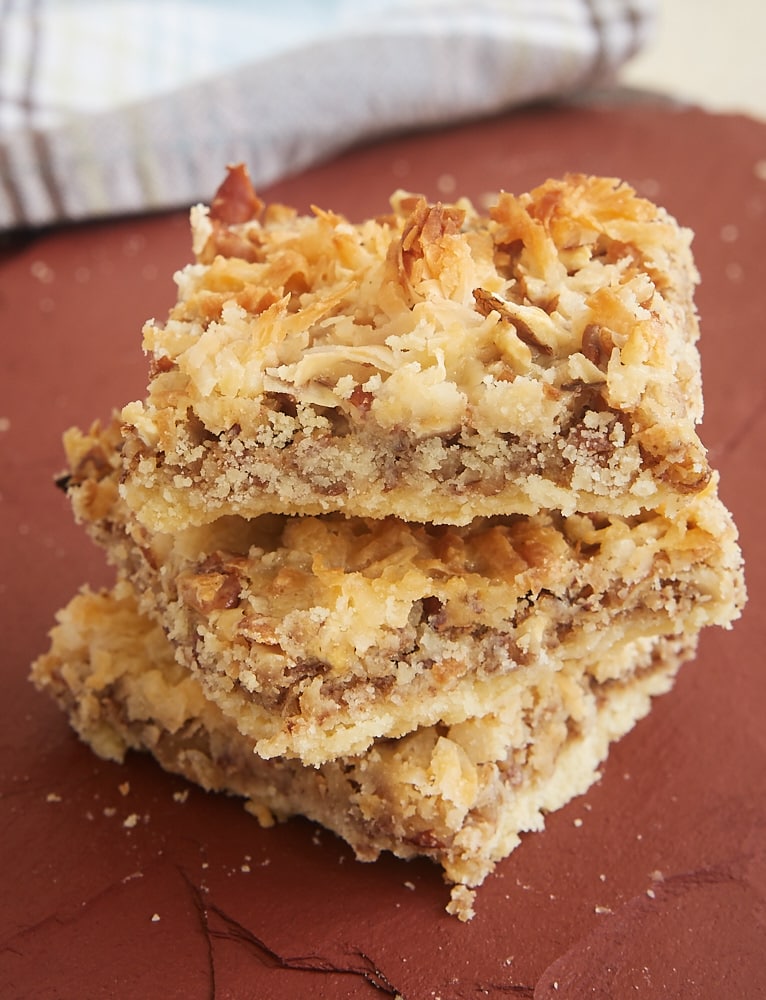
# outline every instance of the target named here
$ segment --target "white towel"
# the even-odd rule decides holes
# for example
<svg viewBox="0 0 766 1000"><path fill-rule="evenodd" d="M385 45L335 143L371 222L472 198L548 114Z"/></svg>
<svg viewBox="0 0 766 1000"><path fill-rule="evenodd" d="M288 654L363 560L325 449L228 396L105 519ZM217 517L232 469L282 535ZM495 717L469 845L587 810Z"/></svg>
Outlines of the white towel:
<svg viewBox="0 0 766 1000"><path fill-rule="evenodd" d="M653 0L205 0L5 0L0 3L0 230L95 217L174 208L211 198L227 163L245 161L256 184L261 186L295 172L354 143L389 133L480 117L529 102L573 93L611 82L620 66L646 42L655 24Z"/></svg>

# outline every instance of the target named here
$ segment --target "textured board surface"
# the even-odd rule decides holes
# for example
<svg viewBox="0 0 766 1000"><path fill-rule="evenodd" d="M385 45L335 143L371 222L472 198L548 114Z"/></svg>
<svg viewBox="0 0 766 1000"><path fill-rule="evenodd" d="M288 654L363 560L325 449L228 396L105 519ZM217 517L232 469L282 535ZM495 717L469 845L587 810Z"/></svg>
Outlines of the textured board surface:
<svg viewBox="0 0 766 1000"><path fill-rule="evenodd" d="M140 349L140 327L149 316L162 317L174 298L171 274L191 257L185 213L68 228L9 241L0 256L0 324L3 346L0 404L0 582L3 647L0 710L0 996L23 998L133 997L249 998L400 996L414 998L635 996L676 997L764 996L766 752L763 724L766 575L761 514L766 483L766 347L761 300L766 274L766 125L741 117L641 104L616 107L540 109L366 147L260 193L267 198L340 210L355 219L384 210L396 186L451 200L504 188L517 192L570 170L620 176L696 231L706 415L701 434L721 475L721 494L739 525L751 601L732 632L706 632L696 661L684 667L675 688L611 753L599 783L532 834L480 889L475 920L465 926L444 912L447 891L435 866L386 859L362 866L335 837L300 820L263 831L235 800L204 794L135 755L122 766L101 762L71 734L63 715L27 682L29 661L45 649L54 614L82 583L105 584L111 579L100 555L72 522L67 502L51 482L63 463L60 434L71 423L84 425L143 393L146 363Z"/></svg>

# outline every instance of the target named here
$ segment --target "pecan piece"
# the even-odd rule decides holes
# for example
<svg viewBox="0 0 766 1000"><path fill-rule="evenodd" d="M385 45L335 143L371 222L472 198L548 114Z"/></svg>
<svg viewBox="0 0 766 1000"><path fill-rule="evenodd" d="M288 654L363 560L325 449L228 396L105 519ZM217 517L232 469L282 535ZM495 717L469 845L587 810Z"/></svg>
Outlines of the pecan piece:
<svg viewBox="0 0 766 1000"><path fill-rule="evenodd" d="M238 606L242 589L242 578L233 558L227 559L220 553L211 556L200 566L198 572L188 572L179 576L177 586L179 596L183 602L201 614L206 615L212 612L232 608Z"/></svg>
<svg viewBox="0 0 766 1000"><path fill-rule="evenodd" d="M242 223L256 219L262 212L264 205L256 193L244 163L227 166L227 175L215 193L210 206L210 218L228 225Z"/></svg>
<svg viewBox="0 0 766 1000"><path fill-rule="evenodd" d="M591 323L585 327L582 337L582 353L591 363L600 368L604 367L609 360L614 346L611 330L597 323Z"/></svg>
<svg viewBox="0 0 766 1000"><path fill-rule="evenodd" d="M352 391L349 400L360 412L367 413L371 408L374 397L372 393L363 389L362 386L357 384Z"/></svg>
<svg viewBox="0 0 766 1000"><path fill-rule="evenodd" d="M535 350L550 356L553 352L551 346L540 341L531 326L519 315L513 312L503 300L481 288L475 288L473 292L476 310L485 317L494 310L499 313L503 321L513 326L519 339Z"/></svg>
<svg viewBox="0 0 766 1000"><path fill-rule="evenodd" d="M640 432L638 436L639 449L645 465L651 468L655 477L668 484L676 491L688 494L700 492L707 486L713 475L704 450L700 445L692 440L671 440L655 427L651 427Z"/></svg>
<svg viewBox="0 0 766 1000"><path fill-rule="evenodd" d="M245 232L232 228L256 220L260 215L264 206L254 189L244 164L229 166L227 174L211 202L209 214L212 231L205 244L196 255L201 263L211 263L217 255L251 261L258 260L260 252L259 228L254 227Z"/></svg>
<svg viewBox="0 0 766 1000"><path fill-rule="evenodd" d="M149 366L149 380L153 379L160 374L167 373L177 368L176 363L171 358L166 355L160 356L152 355Z"/></svg>

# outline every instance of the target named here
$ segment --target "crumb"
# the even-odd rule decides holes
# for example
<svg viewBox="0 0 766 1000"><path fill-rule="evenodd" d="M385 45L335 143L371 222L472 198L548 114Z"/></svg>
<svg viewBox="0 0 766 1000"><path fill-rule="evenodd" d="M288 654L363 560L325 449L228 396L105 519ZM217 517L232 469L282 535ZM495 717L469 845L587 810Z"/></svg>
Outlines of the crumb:
<svg viewBox="0 0 766 1000"><path fill-rule="evenodd" d="M406 888L412 891L414 891L416 887L415 884L410 881L405 881L403 884Z"/></svg>
<svg viewBox="0 0 766 1000"><path fill-rule="evenodd" d="M56 793L50 792L46 797L46 802L53 803L58 803L62 801L61 796Z"/></svg>
<svg viewBox="0 0 766 1000"><path fill-rule="evenodd" d="M137 813L132 813L124 820L123 825L126 829L131 829L135 827L139 821L139 817Z"/></svg>
<svg viewBox="0 0 766 1000"><path fill-rule="evenodd" d="M120 794L124 797L128 795L130 791L130 785L128 781L121 783L118 787Z"/></svg>
<svg viewBox="0 0 766 1000"><path fill-rule="evenodd" d="M103 815L109 818L113 817L116 813L116 809L113 807L105 807L103 810Z"/></svg>
<svg viewBox="0 0 766 1000"><path fill-rule="evenodd" d="M450 901L446 908L449 913L458 917L461 921L466 922L471 920L475 914L474 905L476 895L475 891L462 884L458 884L452 887L450 897Z"/></svg>
<svg viewBox="0 0 766 1000"><path fill-rule="evenodd" d="M594 908L594 912L601 915L606 914L610 914L613 912L611 908L607 906L596 905Z"/></svg>
<svg viewBox="0 0 766 1000"><path fill-rule="evenodd" d="M151 918L151 921L157 923L155 922L159 922L161 918L160 917L158 913L154 913Z"/></svg>
<svg viewBox="0 0 766 1000"><path fill-rule="evenodd" d="M183 790L174 792L173 795L173 800L181 805L187 801L189 794L188 788Z"/></svg>
<svg viewBox="0 0 766 1000"><path fill-rule="evenodd" d="M575 818L573 821L573 825L578 828L582 827L583 825L583 820L580 818Z"/></svg>

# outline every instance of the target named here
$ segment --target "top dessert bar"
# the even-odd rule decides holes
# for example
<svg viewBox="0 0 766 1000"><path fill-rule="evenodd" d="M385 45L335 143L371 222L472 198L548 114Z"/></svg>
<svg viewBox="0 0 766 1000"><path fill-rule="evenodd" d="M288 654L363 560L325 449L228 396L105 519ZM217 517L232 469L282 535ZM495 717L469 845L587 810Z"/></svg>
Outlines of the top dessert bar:
<svg viewBox="0 0 766 1000"><path fill-rule="evenodd" d="M143 343L152 358L147 396L124 407L124 500L148 529L166 532L232 515L329 513L461 525L481 516L581 511L628 516L660 507L669 514L706 487L712 474L696 431L702 405L690 235L667 214L618 181L576 175L546 183L524 195L498 194L483 215L465 199L446 206L400 192L392 198L390 214L355 224L333 212L316 209L306 215L258 200L242 167L234 167L210 206L191 210L196 261L177 273L178 300L164 324L147 323Z"/></svg>

